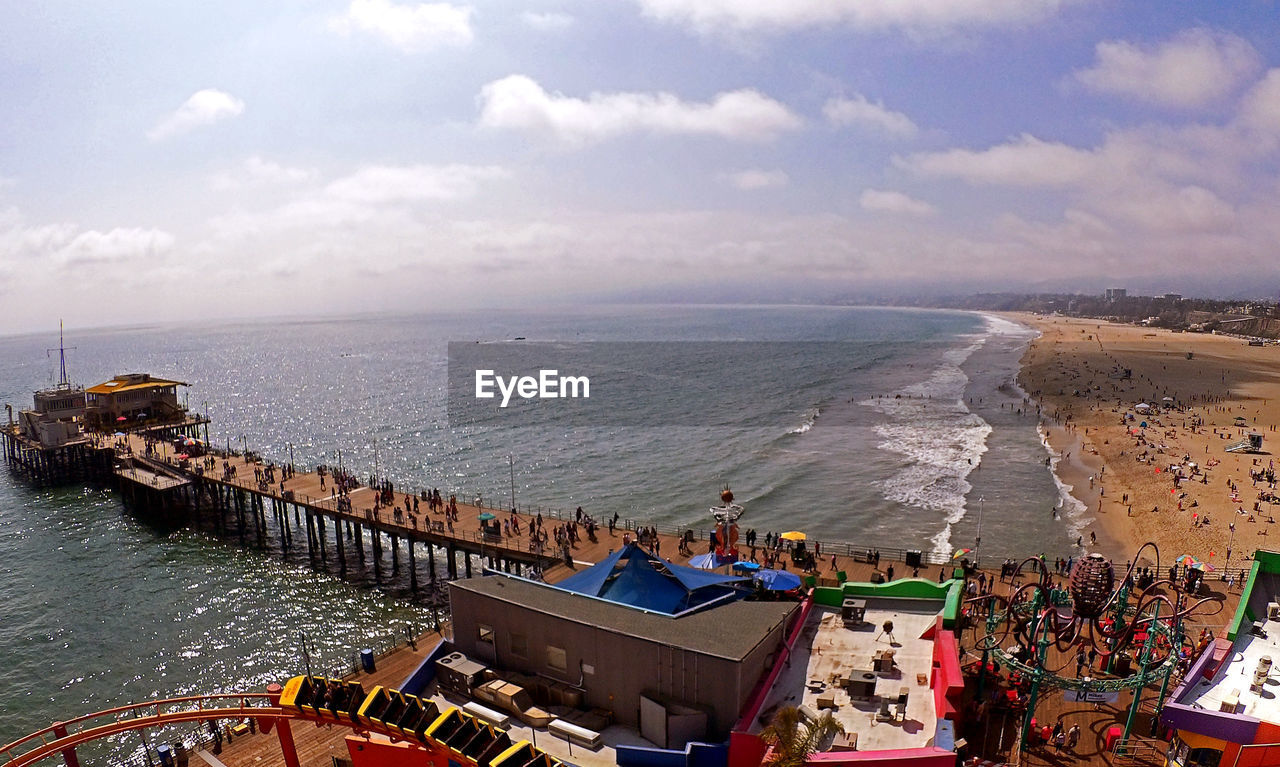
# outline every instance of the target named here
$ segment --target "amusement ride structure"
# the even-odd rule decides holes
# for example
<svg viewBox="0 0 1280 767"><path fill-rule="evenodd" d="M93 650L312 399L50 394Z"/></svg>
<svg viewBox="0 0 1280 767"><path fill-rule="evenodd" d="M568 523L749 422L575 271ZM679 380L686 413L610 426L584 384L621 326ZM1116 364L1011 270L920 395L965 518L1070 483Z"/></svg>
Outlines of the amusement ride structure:
<svg viewBox="0 0 1280 767"><path fill-rule="evenodd" d="M737 545L739 538L739 530L737 522L744 512L743 507L733 503L734 496L730 488L726 487L720 493L722 505L709 510L716 522L715 532L716 540L715 552L718 558L737 558Z"/></svg>
<svg viewBox="0 0 1280 767"><path fill-rule="evenodd" d="M1117 579L1113 562L1098 554L1087 555L1074 564L1066 589L1054 588L1048 566L1041 557L1026 558L1014 571L1008 595L984 594L967 599L974 620L985 620L985 632L975 646L983 653L977 694L981 698L989 667L1006 668L1014 685L1029 691L1020 742L1026 748L1039 695L1056 689L1075 694L1077 701L1115 700L1114 694L1129 689L1133 694L1122 738L1128 739L1147 684L1159 678L1161 684L1156 706L1157 719L1172 675L1189 643L1182 629L1185 619L1211 603L1221 611L1222 597L1195 598L1200 572L1190 569L1182 584L1149 575L1160 572L1160 554L1154 543L1148 542L1138 549L1123 578ZM1064 672L1077 661L1077 653L1091 652L1101 659L1109 677L1067 676ZM1154 557L1155 571L1139 567L1140 557L1149 547ZM1019 586L1018 579L1025 571L1033 577ZM1057 649L1056 663L1049 649Z"/></svg>

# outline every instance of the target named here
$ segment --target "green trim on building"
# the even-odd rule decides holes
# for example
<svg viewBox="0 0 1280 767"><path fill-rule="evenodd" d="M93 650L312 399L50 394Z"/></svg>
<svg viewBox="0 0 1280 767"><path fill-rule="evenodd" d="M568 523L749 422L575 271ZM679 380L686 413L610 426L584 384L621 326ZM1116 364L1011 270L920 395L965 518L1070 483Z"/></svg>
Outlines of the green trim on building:
<svg viewBox="0 0 1280 767"><path fill-rule="evenodd" d="M837 608L841 606L844 599L850 597L912 599L942 601L943 627L952 629L958 617L963 596L963 582L955 579L939 584L923 578L905 578L882 584L875 584L864 582L849 582L840 587L822 586L814 589L814 602L823 606Z"/></svg>

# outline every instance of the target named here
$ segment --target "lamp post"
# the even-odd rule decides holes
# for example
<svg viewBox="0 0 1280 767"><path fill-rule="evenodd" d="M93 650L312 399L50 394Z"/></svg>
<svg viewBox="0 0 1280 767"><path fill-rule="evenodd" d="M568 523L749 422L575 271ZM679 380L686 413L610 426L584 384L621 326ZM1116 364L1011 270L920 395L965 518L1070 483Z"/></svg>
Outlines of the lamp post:
<svg viewBox="0 0 1280 767"><path fill-rule="evenodd" d="M984 507L984 497L980 496L979 501L979 514L977 530L975 541L974 553L975 567L979 566L980 558L980 550L982 523Z"/></svg>
<svg viewBox="0 0 1280 767"><path fill-rule="evenodd" d="M310 661L310 656L307 645L308 641L308 638L305 632L299 632L302 640L302 652L308 679L312 677Z"/></svg>
<svg viewBox="0 0 1280 767"><path fill-rule="evenodd" d="M291 472L294 471L294 455L293 446L291 442L288 445L290 461L289 466Z"/></svg>
<svg viewBox="0 0 1280 767"><path fill-rule="evenodd" d="M1224 567L1223 577L1225 580L1228 576L1230 562L1236 527L1234 522L1229 524L1230 538L1226 554L1226 559Z"/></svg>
<svg viewBox="0 0 1280 767"><path fill-rule="evenodd" d="M516 510L516 502L514 476L514 467L513 456L509 455L510 478L511 484L511 510L514 514Z"/></svg>

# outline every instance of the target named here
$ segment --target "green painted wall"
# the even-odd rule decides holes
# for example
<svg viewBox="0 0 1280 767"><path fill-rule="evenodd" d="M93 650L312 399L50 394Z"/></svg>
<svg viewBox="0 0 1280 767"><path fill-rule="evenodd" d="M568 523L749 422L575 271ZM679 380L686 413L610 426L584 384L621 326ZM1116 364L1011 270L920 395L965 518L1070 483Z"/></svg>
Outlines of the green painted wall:
<svg viewBox="0 0 1280 767"><path fill-rule="evenodd" d="M940 584L922 578L906 578L883 584L874 584L863 582L849 582L840 587L818 587L814 589L814 602L829 607L840 607L846 597L881 598L903 598L941 601L944 627L952 628L958 615L963 594L963 583L957 580L950 580Z"/></svg>
<svg viewBox="0 0 1280 767"><path fill-rule="evenodd" d="M1236 613L1229 625L1228 638L1234 642L1242 626L1253 622L1256 618L1249 609L1250 598L1256 583L1257 577L1260 573L1280 574L1280 552L1263 551L1259 550L1254 553L1254 561L1244 586Z"/></svg>

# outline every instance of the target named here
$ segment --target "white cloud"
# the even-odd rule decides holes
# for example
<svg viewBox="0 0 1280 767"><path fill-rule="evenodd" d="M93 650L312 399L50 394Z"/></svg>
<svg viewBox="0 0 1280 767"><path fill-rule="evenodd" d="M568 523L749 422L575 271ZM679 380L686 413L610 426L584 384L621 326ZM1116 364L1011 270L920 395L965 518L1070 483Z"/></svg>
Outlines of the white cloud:
<svg viewBox="0 0 1280 767"><path fill-rule="evenodd" d="M863 209L871 211L905 214L915 216L930 216L936 213L936 208L930 204L913 198L900 192L870 189L866 189L860 194L859 203Z"/></svg>
<svg viewBox="0 0 1280 767"><path fill-rule="evenodd" d="M561 31L570 27L575 23L575 18L569 14L557 12L540 12L526 11L521 14L521 18L526 25L535 30L549 32Z"/></svg>
<svg viewBox="0 0 1280 767"><path fill-rule="evenodd" d="M186 133L199 127L240 115L244 110L245 106L243 101L225 92L213 89L205 89L196 92L174 112L163 119L145 134L150 140L155 141Z"/></svg>
<svg viewBox="0 0 1280 767"><path fill-rule="evenodd" d="M484 85L478 98L481 111L479 122L482 127L513 129L547 133L567 143L584 143L635 132L667 134L713 135L736 140L767 141L786 131L797 129L803 122L784 105L750 88L719 93L709 103L687 102L670 93L594 93L583 99L547 92L535 80L523 75L511 75Z"/></svg>
<svg viewBox="0 0 1280 767"><path fill-rule="evenodd" d="M19 263L33 260L48 261L61 266L81 266L96 263L118 261L136 257L161 255L169 250L175 241L173 235L162 230L133 227L114 228L107 231L85 230L74 224L66 222L34 225L27 223L18 208L0 209L0 262L34 274L40 271Z"/></svg>
<svg viewBox="0 0 1280 767"><path fill-rule="evenodd" d="M332 182L325 187L325 194L331 199L355 204L378 205L386 203L457 200L475 196L481 182L506 177L508 172L495 166L474 166L456 164L444 166L423 165L409 166L371 166L363 168L350 175Z"/></svg>
<svg viewBox="0 0 1280 767"><path fill-rule="evenodd" d="M1178 108L1192 108L1212 103L1234 91L1243 81L1257 72L1261 64L1258 52L1246 40L1231 34L1204 29L1190 29L1159 45L1147 46L1125 41L1105 41L1097 44L1095 65L1074 73L1075 80L1095 91L1131 97L1144 102Z"/></svg>
<svg viewBox="0 0 1280 767"><path fill-rule="evenodd" d="M912 138L919 132L914 122L904 114L887 109L880 102L870 103L862 94L856 94L851 98L831 98L824 104L823 113L829 122L836 125L868 128L895 138Z"/></svg>
<svg viewBox="0 0 1280 767"><path fill-rule="evenodd" d="M1180 131L1149 126L1109 133L1098 147L1085 149L1026 136L983 150L954 149L894 159L898 166L919 175L957 179L972 184L1062 191L1070 197L1076 209L1085 209L1104 220L1120 223L1135 231L1227 234L1236 228L1239 220L1234 204L1212 185L1243 194L1237 175L1253 153L1266 152L1261 143L1240 142L1238 128L1234 123L1217 129L1198 125Z"/></svg>
<svg viewBox="0 0 1280 767"><path fill-rule="evenodd" d="M1280 69L1270 69L1264 77L1247 92L1243 98L1237 120L1240 125L1250 133L1253 140L1262 142L1271 147L1280 139Z"/></svg>
<svg viewBox="0 0 1280 767"><path fill-rule="evenodd" d="M749 191L786 186L789 182L789 176L782 170L746 169L723 175L724 180L740 190Z"/></svg>
<svg viewBox="0 0 1280 767"><path fill-rule="evenodd" d="M235 190L247 187L271 185L286 185L302 183L317 178L317 170L284 166L255 155L248 158L239 168L214 174L211 179L211 186L216 190L222 191Z"/></svg>
<svg viewBox="0 0 1280 767"><path fill-rule="evenodd" d="M1236 223L1236 213L1233 206L1211 191L1195 185L1172 187L1159 184L1148 184L1139 186L1121 188L1112 193L1105 192L1090 204L1112 219L1126 221L1149 231L1177 233L1208 233L1229 231Z"/></svg>
<svg viewBox="0 0 1280 767"><path fill-rule="evenodd" d="M56 251L67 243L76 235L77 227L68 223L37 225L27 224L19 210L13 206L5 209L0 209L0 261L13 262L30 258L46 256Z"/></svg>
<svg viewBox="0 0 1280 767"><path fill-rule="evenodd" d="M958 178L971 183L1029 187L1057 187L1070 186L1090 177L1094 173L1097 159L1094 153L1059 143L1043 141L1025 133L1015 141L978 151L957 148L939 152L919 153L893 160L898 166L923 175Z"/></svg>
<svg viewBox="0 0 1280 767"><path fill-rule="evenodd" d="M892 28L934 34L962 29L1026 24L1051 16L1072 0L702 0L636 0L645 14L661 21L682 24L700 32L717 32L726 28L740 30L788 30L811 27L848 26L861 29L879 29Z"/></svg>
<svg viewBox="0 0 1280 767"><path fill-rule="evenodd" d="M242 210L211 217L210 222L216 239L225 242L306 232L306 240L319 242L316 232L341 229L346 237L358 237L360 232L412 226L418 206L428 203L465 200L474 197L484 182L510 177L509 172L500 166L448 165L364 166L349 174L298 192L287 203L263 210Z"/></svg>
<svg viewBox="0 0 1280 767"><path fill-rule="evenodd" d="M439 3L396 4L387 0L352 0L345 13L331 20L331 28L345 35L357 31L367 33L381 38L393 46L405 52L421 52L445 46L467 46L474 38L471 22L472 11L470 7Z"/></svg>
<svg viewBox="0 0 1280 767"><path fill-rule="evenodd" d="M104 232L93 230L82 232L54 254L56 260L69 266L102 262L116 262L135 258L154 257L167 252L174 243L174 237L170 233L156 229L117 228Z"/></svg>

